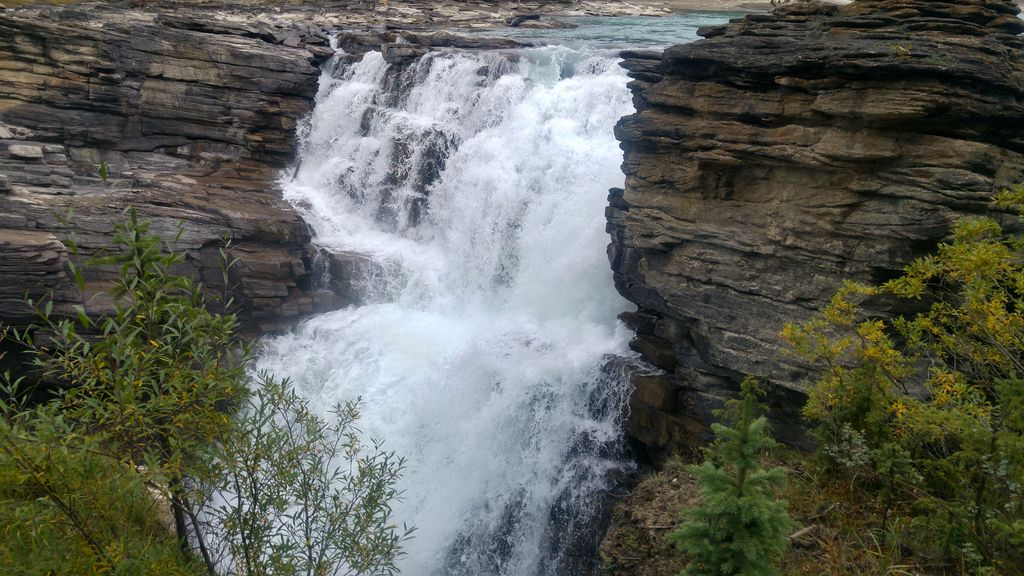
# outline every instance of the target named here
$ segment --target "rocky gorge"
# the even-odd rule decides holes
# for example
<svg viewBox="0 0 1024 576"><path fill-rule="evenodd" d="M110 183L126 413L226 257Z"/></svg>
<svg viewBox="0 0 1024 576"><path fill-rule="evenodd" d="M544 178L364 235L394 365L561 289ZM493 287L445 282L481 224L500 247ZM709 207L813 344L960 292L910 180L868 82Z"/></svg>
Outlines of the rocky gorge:
<svg viewBox="0 0 1024 576"><path fill-rule="evenodd" d="M162 234L172 238L180 222L184 228L174 247L188 254L182 269L218 293L224 289L220 249L230 239L238 262L227 279L242 321L251 334L275 331L307 315L353 302L352 282L374 268L372 262L357 254L322 254L310 245L310 229L281 196L279 174L295 161L296 129L312 108L322 62L335 53L328 43L329 30L341 30L339 45L356 59L368 50L381 50L397 70L433 48L473 49L518 47L518 42L498 38L484 39L446 31L502 26L517 13L533 14L523 25L537 27L552 25L545 14L568 6L523 3L516 5L414 3L348 3L267 7L261 3L152 2L135 8L99 3L0 9L0 245L6 258L0 266L0 316L8 325L26 325L35 315L25 302L52 294L56 311L65 312L81 300L65 270L68 257L83 260L111 246L114 226L125 206L132 205ZM95 299L114 275L113 269L89 269L85 296L94 312L104 312L111 303ZM579 13L662 13L663 8L583 3L572 8ZM326 291L314 288L318 257L334 279ZM74 237L79 255L70 254L65 242Z"/></svg>
<svg viewBox="0 0 1024 576"><path fill-rule="evenodd" d="M788 393L799 395L806 368L785 355L777 333L783 321L804 319L826 300L842 279L881 280L937 243L958 215L986 211L991 193L1021 178L1020 32L1024 29L1014 2L858 1L846 6L799 3L701 32L707 39L661 52L624 51L637 111L616 127L625 152L626 187L609 195L610 258L620 292L640 307L623 317L638 333L632 346L666 374L638 377L633 409L634 433L647 445L661 449L686 445L743 373L777 383L782 406ZM516 47L515 40L473 38L430 28L495 26L506 13L488 7L442 6L433 10L399 4L373 27L364 13L228 11L199 5L187 16L168 9L125 10L97 5L0 11L0 204L0 236L6 256L0 281L0 314L16 324L32 318L22 301L53 292L58 306L77 302L64 271L67 249L60 243L73 231L84 257L110 245L110 225L129 202L165 232L185 221L178 247L188 251L187 268L210 284L220 283L218 248L229 237L242 257L233 282L246 319L266 330L345 302L344 287L332 296L311 289L315 255L307 226L280 197L276 173L294 160L295 129L311 107L321 62L332 54L326 31L335 25L353 28L338 41L353 57L377 48L393 63L409 62L434 47L479 49ZM358 273L359 256L344 255L330 264L339 279ZM89 294L103 289L103 271L90 278Z"/></svg>
<svg viewBox="0 0 1024 576"><path fill-rule="evenodd" d="M802 443L799 409L811 369L788 353L780 332L785 323L806 320L826 303L845 279L876 283L893 277L914 258L932 250L960 216L990 212L993 195L1024 178L1024 52L1017 4L1007 1L966 2L859 0L843 7L802 2L700 32L706 39L660 52L624 52L637 112L621 120L615 130L625 152L626 188L611 190L608 212L609 255L618 289L640 309L623 317L638 332L632 347L665 372L634 377L636 388L631 401L631 434L656 457L698 444L714 411L747 374L769 383L778 432L787 442ZM873 302L874 313L893 313L892 302Z"/></svg>
<svg viewBox="0 0 1024 576"><path fill-rule="evenodd" d="M86 298L96 313L111 304L98 298L115 271L91 268L84 296L75 291L65 265L111 248L113 225L131 204L163 234L188 255L180 270L232 295L251 335L275 334L262 359L321 399L337 400L336 382L379 397L382 404L368 411L367 426L415 456L427 479L411 491L414 504L449 523L416 541L420 556L476 574L519 560L517 542L550 542L542 531L523 536L532 523L551 531L575 527L579 550L590 550L592 535L564 511L579 505L569 487L605 473L618 437L618 375L588 369L607 365L606 351L625 351L628 336L591 318L624 309L609 285L586 292L585 303L565 297L564 287L606 282L600 242L546 216L575 214L587 197L587 162L619 161L606 129L631 107L612 55L543 55L531 78L523 41L474 33L509 26L545 29L572 27L552 15L657 15L680 4L407 2L267 6L259 2L29 7L0 12L0 281L0 322L22 327L34 318L24 301L52 295L59 313ZM1024 24L1011 1L859 0L849 4L794 2L699 31L704 40L671 48L622 52L635 112L617 122L626 185L610 190L605 211L614 288L638 309L619 316L634 334L630 346L652 366L633 374L626 429L641 459L656 462L707 441L714 412L748 374L768 383L779 437L794 445L806 443L799 413L813 369L788 354L779 333L785 323L810 318L846 279L883 282L914 257L931 251L960 216L989 213L992 194L1024 178ZM371 246L390 234L386 254L406 258L409 274L393 270L328 235L341 207L353 207ZM544 561L554 573L588 554L551 547ZM467 521L448 512L460 507L427 499L443 485L465 503ZM385 280L387 295L358 310L367 279ZM521 484L521 470L543 468L545 499ZM598 250L597 266L570 258L581 237ZM444 225L470 240L439 257ZM236 263L224 281L221 249L229 238ZM338 139L385 141L376 155ZM338 113L312 120L336 88ZM600 196L622 176L614 168L595 188ZM480 190L481 203L460 204L463 189ZM519 130L544 142L524 145L509 134ZM577 142L557 142L559 135L584 126ZM897 312L890 301L874 301L873 313ZM423 218L440 204L453 212L443 218ZM554 429L569 448L536 434ZM544 113L523 115L516 97ZM514 461L508 471L492 463L502 455ZM298 146L311 140L319 147L304 156ZM608 491L596 482L583 500ZM462 132L452 119L480 124ZM525 220L544 233L523 234ZM495 475L471 485L482 470Z"/></svg>

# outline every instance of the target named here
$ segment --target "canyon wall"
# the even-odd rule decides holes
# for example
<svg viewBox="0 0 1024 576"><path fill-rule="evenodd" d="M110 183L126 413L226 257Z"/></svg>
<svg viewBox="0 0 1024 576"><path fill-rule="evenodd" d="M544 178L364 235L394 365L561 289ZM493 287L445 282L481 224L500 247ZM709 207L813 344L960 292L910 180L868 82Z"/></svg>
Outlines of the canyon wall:
<svg viewBox="0 0 1024 576"><path fill-rule="evenodd" d="M799 414L810 368L788 354L779 333L787 321L803 321L826 302L845 278L875 283L893 277L908 261L933 249L960 215L989 213L991 196L1024 177L1024 28L1013 1L860 0L842 7L800 3L701 32L706 39L663 52L624 52L637 112L622 119L615 130L624 150L625 188L611 191L608 211L609 255L618 290L639 308L623 316L638 332L632 346L665 372L635 377L630 434L655 455L690 447L706 438L711 411L734 393L745 374L769 383L779 435L794 443L802 438ZM891 313L890 303L877 302L877 311Z"/></svg>
<svg viewBox="0 0 1024 576"><path fill-rule="evenodd" d="M92 6L89 11L68 7L0 11L0 252L0 319L9 324L24 324L33 318L23 299L53 295L57 311L81 300L65 272L69 254L64 242L73 235L84 258L112 246L112 228L125 208L133 205L164 237L172 238L180 222L183 229L175 248L188 254L180 270L215 286L223 284L218 254L225 238L233 239L232 257L240 258L229 279L247 327L263 330L333 304L333 297L310 290L312 252L308 227L281 197L275 180L279 170L292 162L296 125L311 109L319 76L318 61L332 53L322 32L310 29L269 29L219 21L200 12L190 18L170 11L148 13ZM106 287L116 271L102 268L87 271L86 299ZM92 301L90 308L101 312L110 302Z"/></svg>

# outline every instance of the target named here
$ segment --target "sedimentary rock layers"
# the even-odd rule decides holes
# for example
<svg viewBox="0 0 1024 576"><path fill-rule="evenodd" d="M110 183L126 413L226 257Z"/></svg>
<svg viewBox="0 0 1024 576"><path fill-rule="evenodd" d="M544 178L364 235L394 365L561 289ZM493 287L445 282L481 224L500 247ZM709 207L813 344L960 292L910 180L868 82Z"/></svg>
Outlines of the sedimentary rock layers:
<svg viewBox="0 0 1024 576"><path fill-rule="evenodd" d="M638 331L633 346L667 373L639 380L633 404L633 435L656 450L692 444L703 431L710 409L735 390L743 375L752 374L773 384L781 419L795 419L808 368L787 354L778 333L786 322L806 319L848 278L874 283L891 277L912 258L933 248L960 215L987 212L992 194L1024 177L1024 43L1018 35L1024 28L1013 1L952 2L895 0L860 1L843 7L796 4L770 15L752 15L720 28L704 30L705 40L656 52L624 52L638 113L623 119L615 129L625 151L626 189L611 191L608 224L612 238L609 254L619 291L640 307L627 318Z"/></svg>
<svg viewBox="0 0 1024 576"><path fill-rule="evenodd" d="M133 206L170 238L179 222L185 227L176 248L188 252L183 270L214 285L222 282L217 255L223 239L232 237L239 262L230 281L243 308L243 318L253 325L270 320L283 321L314 310L315 302L309 287L309 228L279 196L275 172L292 161L296 122L310 110L320 74L315 61L323 56L325 39L283 34L283 46L272 32L232 24L217 25L210 13L187 17L95 9L91 12L57 8L0 12L0 245L4 254L0 277L0 319L17 325L31 318L21 299L53 293L58 308L78 299L65 274L66 250L60 242L73 233L85 256L111 245L111 229L125 207ZM113 271L90 272L88 292L100 290Z"/></svg>

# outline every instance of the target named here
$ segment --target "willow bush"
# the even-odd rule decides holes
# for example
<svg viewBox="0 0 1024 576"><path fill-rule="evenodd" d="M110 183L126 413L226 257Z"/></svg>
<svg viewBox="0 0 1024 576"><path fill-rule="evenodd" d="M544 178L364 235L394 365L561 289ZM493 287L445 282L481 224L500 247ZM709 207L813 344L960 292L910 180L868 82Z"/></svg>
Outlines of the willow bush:
<svg viewBox="0 0 1024 576"><path fill-rule="evenodd" d="M232 565L234 573L249 574L357 575L362 574L394 574L401 542L409 536L412 530L397 530L391 523L391 504L399 495L394 486L405 463L391 452L382 451L379 442L367 451L354 425L359 416L357 402L335 405L329 420L313 412L306 401L299 397L286 380L278 380L264 372L257 375L258 386L247 400L244 418L239 418L226 441L217 443L214 449L220 468L212 484L205 490L208 499L201 509L203 532L216 547L214 553Z"/></svg>
<svg viewBox="0 0 1024 576"><path fill-rule="evenodd" d="M6 400L0 403L0 544L0 574L144 574L193 575L200 567L182 556L169 523L143 478L117 463L119 459L106 452L107 446L94 435L84 435L51 404L30 408Z"/></svg>
<svg viewBox="0 0 1024 576"><path fill-rule="evenodd" d="M120 275L110 291L115 311L95 318L80 304L72 318L56 316L49 302L39 307L40 323L29 330L7 330L3 336L28 352L40 378L60 384L56 398L31 407L23 402L18 379L5 375L6 397L0 405L0 498L3 502L0 573L153 573L152 566L161 565L160 573L303 574L394 574L401 541L409 534L390 523L390 503L398 496L394 485L405 463L376 443L365 447L355 427L357 404L340 405L330 417L319 416L283 382L263 373L254 387L250 383L251 346L238 335L235 315L211 313L202 285L168 271L184 257L168 249L132 209L114 230L119 252L91 262L119 267ZM80 289L84 291L81 270L71 267Z"/></svg>
<svg viewBox="0 0 1024 576"><path fill-rule="evenodd" d="M914 260L899 277L880 286L846 283L820 315L805 324L787 326L783 334L799 354L822 367L821 377L811 393L804 413L817 423L822 455L842 477L856 479L857 495L873 499L884 512L878 520L883 535L896 519L910 526L899 544L921 557L966 573L1024 574L1024 235L1007 231L992 217L963 218L954 228L951 241L941 244L935 254ZM860 304L879 295L914 302L919 312L889 319L866 316ZM1001 193L996 202L1003 208L1024 206L1024 187Z"/></svg>

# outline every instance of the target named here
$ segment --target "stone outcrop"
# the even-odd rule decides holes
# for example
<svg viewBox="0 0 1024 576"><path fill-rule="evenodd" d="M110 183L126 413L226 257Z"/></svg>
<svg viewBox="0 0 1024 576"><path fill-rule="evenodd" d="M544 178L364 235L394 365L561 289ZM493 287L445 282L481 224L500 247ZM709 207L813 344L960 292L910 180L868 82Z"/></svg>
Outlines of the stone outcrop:
<svg viewBox="0 0 1024 576"><path fill-rule="evenodd" d="M798 3L765 15L751 15L723 27L701 30L704 40L658 52L624 52L638 113L624 118L615 129L625 151L625 189L611 191L608 211L609 255L618 290L640 308L624 317L638 332L632 346L665 372L637 378L632 408L632 434L656 454L700 442L713 408L738 389L738 382L748 373L772 384L777 416L787 424L775 429L789 441L799 441L798 412L810 369L788 354L778 333L787 321L803 321L828 300L844 278L876 283L892 277L912 258L932 250L959 216L989 212L992 194L1024 177L1024 26L1013 1L860 0L845 6Z"/></svg>
<svg viewBox="0 0 1024 576"><path fill-rule="evenodd" d="M337 36L337 45L345 54L359 59L368 51L380 51L388 63L403 66L415 63L417 59L433 50L440 49L482 50L487 49L511 49L525 47L523 43L507 38L460 34L447 31L420 32L399 30L362 30L340 32Z"/></svg>
<svg viewBox="0 0 1024 576"><path fill-rule="evenodd" d="M232 239L237 266L231 270L231 283L248 327L263 330L336 303L334 297L311 290L310 230L280 195L276 174L293 160L296 123L311 110L319 76L318 61L330 53L325 36L314 29L275 29L158 12L144 13L94 7L89 12L68 7L0 11L0 252L0 320L19 325L33 318L22 300L53 294L58 311L79 300L65 272L69 253L62 242L74 235L83 258L111 246L112 228L126 206L133 206L169 239L183 225L175 247L188 253L183 270L215 287L223 282L218 257L224 238ZM114 271L98 269L88 273L87 296L103 289Z"/></svg>

